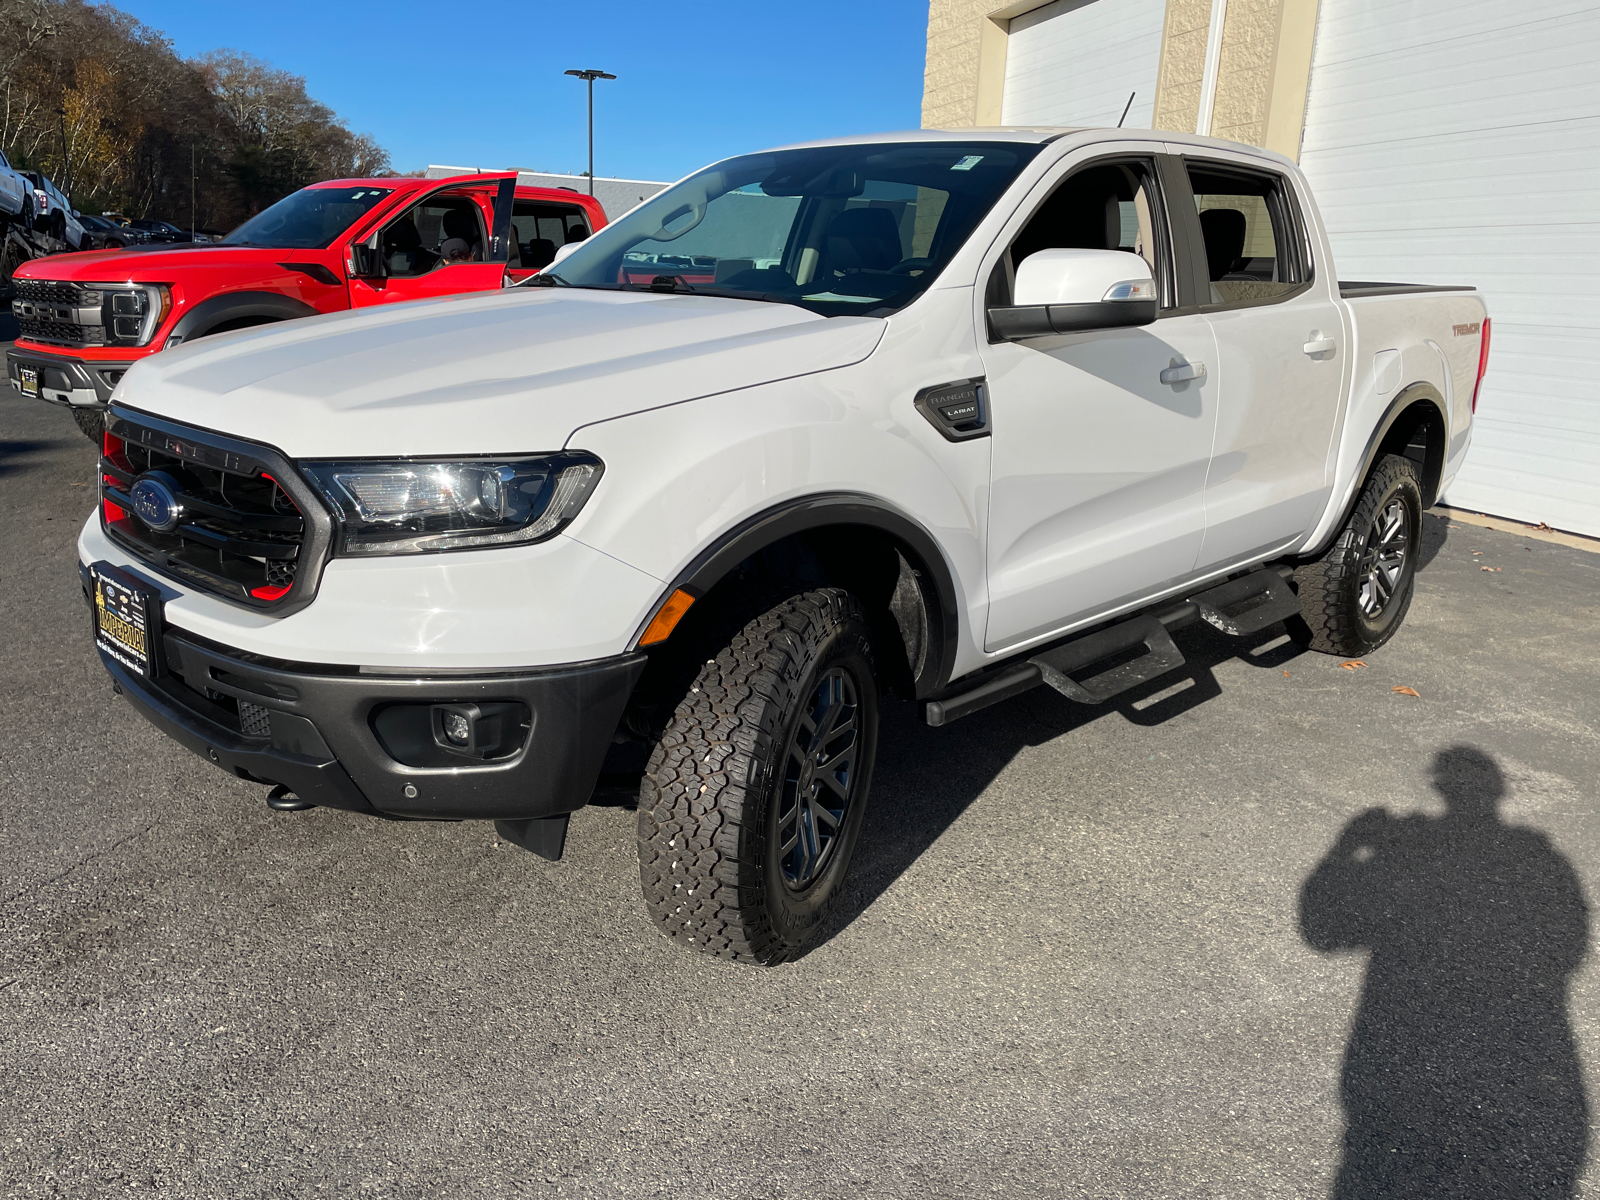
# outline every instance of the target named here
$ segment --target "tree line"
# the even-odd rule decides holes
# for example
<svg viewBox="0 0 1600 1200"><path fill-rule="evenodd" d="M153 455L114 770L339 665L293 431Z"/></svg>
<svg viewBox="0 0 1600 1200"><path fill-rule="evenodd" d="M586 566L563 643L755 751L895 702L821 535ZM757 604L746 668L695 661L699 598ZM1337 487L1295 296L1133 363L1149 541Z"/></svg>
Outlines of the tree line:
<svg viewBox="0 0 1600 1200"><path fill-rule="evenodd" d="M305 80L241 52L223 49L188 61L177 56L165 35L110 5L77 0L0 0L0 149L15 166L40 170L68 193L80 212L115 211L170 220L181 226L227 230L288 193L319 179L390 174L389 155L371 136L352 133L331 109L306 95Z"/></svg>

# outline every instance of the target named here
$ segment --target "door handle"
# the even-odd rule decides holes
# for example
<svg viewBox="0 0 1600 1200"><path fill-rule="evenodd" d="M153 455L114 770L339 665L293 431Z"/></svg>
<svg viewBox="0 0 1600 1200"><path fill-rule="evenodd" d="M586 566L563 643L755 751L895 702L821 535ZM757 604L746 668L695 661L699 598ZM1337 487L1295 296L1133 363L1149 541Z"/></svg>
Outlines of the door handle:
<svg viewBox="0 0 1600 1200"><path fill-rule="evenodd" d="M1164 369L1160 373L1160 382L1169 385L1194 380L1206 378L1206 368L1204 363L1186 363Z"/></svg>
<svg viewBox="0 0 1600 1200"><path fill-rule="evenodd" d="M1303 350L1308 356L1332 351L1337 348L1337 343L1333 338L1323 337L1317 337L1304 343Z"/></svg>

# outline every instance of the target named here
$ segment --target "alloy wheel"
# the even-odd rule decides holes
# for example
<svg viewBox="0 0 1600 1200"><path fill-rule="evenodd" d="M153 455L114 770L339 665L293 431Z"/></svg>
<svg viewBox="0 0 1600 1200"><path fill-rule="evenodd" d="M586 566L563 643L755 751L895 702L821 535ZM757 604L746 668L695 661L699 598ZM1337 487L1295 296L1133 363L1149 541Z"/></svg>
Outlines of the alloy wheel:
<svg viewBox="0 0 1600 1200"><path fill-rule="evenodd" d="M1367 536L1359 573L1360 583L1359 601L1363 614L1370 619L1380 616L1400 585L1411 546L1411 520L1409 510L1401 498L1395 496L1378 514Z"/></svg>
<svg viewBox="0 0 1600 1200"><path fill-rule="evenodd" d="M785 774L777 819L778 862L786 885L793 891L803 891L824 870L845 826L846 816L857 790L859 737L857 722L859 702L855 681L847 671L836 666L819 679L800 716L785 757Z"/></svg>

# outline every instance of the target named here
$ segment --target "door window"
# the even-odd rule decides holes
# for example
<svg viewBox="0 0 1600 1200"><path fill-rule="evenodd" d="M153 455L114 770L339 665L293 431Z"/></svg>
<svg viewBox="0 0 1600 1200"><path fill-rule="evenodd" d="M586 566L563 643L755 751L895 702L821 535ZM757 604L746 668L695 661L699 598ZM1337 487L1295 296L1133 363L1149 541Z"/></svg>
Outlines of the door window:
<svg viewBox="0 0 1600 1200"><path fill-rule="evenodd" d="M1188 162L1187 167L1205 247L1212 305L1225 305L1277 299L1297 291L1311 275L1304 266L1286 182L1281 175L1214 164Z"/></svg>
<svg viewBox="0 0 1600 1200"><path fill-rule="evenodd" d="M524 201L514 202L509 266L514 269L539 270L552 263L557 250L570 242L582 241L592 233L587 214L580 206Z"/></svg>
<svg viewBox="0 0 1600 1200"><path fill-rule="evenodd" d="M1013 241L991 278L989 306L1009 304L1016 268L1028 256L1042 249L1075 248L1119 250L1136 254L1146 261L1161 292L1164 309L1176 305L1167 264L1168 258L1153 165L1144 159L1124 162L1096 163L1074 172L1045 200Z"/></svg>
<svg viewBox="0 0 1600 1200"><path fill-rule="evenodd" d="M476 202L467 196L444 195L430 197L387 225L382 235L382 249L390 277L416 277L454 263L484 261L485 236L481 210Z"/></svg>

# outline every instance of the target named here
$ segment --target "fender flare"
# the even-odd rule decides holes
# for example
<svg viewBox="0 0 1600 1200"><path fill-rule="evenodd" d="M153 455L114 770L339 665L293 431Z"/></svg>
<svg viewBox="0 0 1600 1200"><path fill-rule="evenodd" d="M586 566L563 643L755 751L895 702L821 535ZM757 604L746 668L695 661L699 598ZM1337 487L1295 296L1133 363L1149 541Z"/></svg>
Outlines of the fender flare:
<svg viewBox="0 0 1600 1200"><path fill-rule="evenodd" d="M166 339L169 344L173 338L186 342L205 335L221 323L244 318L262 318L263 322L295 319L319 314L319 310L294 298L267 291L239 291L212 297L195 306L182 316Z"/></svg>
<svg viewBox="0 0 1600 1200"><path fill-rule="evenodd" d="M918 521L886 502L867 494L838 492L796 498L760 512L735 525L699 553L661 593L661 597L628 641L631 652L663 601L680 588L697 597L706 594L743 561L762 550L796 534L832 526L854 526L875 529L891 537L911 568L919 574L929 626L927 640L929 660L917 686L917 695L930 694L946 684L956 656L959 632L959 607L953 573L936 540Z"/></svg>
<svg viewBox="0 0 1600 1200"><path fill-rule="evenodd" d="M1317 544L1299 552L1296 557L1303 559L1314 559L1325 552L1343 528L1360 497L1361 491L1384 445L1405 413L1421 403L1430 407L1442 433L1437 443L1430 445L1423 466L1423 508L1427 509L1437 501L1436 489L1442 477L1450 431L1444 398L1437 388L1427 382L1415 382L1400 390L1374 427L1362 454L1359 470L1353 474L1350 492L1342 502L1340 518Z"/></svg>

